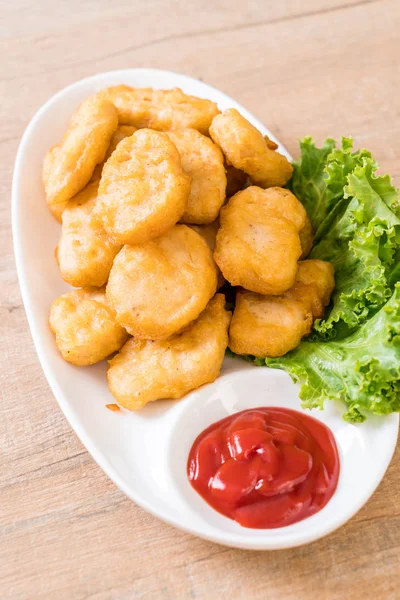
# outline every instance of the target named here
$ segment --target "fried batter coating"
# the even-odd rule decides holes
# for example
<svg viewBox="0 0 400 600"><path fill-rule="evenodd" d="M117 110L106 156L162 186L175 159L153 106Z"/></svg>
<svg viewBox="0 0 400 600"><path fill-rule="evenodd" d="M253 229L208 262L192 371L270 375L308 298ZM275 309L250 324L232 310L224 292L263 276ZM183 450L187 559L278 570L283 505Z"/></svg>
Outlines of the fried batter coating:
<svg viewBox="0 0 400 600"><path fill-rule="evenodd" d="M87 288L72 291L61 296L52 302L49 321L50 326L56 338L56 344L63 358L74 365L81 366L91 365L102 360L114 352L118 351L128 339L128 334L116 321L114 312L107 304L104 289Z"/></svg>
<svg viewBox="0 0 400 600"><path fill-rule="evenodd" d="M202 237L185 225L177 225L164 235L141 245L131 246L125 245L115 259L110 274L106 292L109 304L115 309L118 321L130 333L138 338L149 339L162 339L174 334L186 326L202 312L217 289L217 271L210 249Z"/></svg>
<svg viewBox="0 0 400 600"><path fill-rule="evenodd" d="M235 354L251 355L259 357L275 357L284 355L290 350L296 348L303 337L310 333L313 322L311 310L304 310L304 306L296 301L280 296L264 296L250 292L242 291L237 293L234 313L230 329L229 347Z"/></svg>
<svg viewBox="0 0 400 600"><path fill-rule="evenodd" d="M290 191L280 188L271 188L264 190L255 186L251 186L233 196L225 207L221 209L220 218L221 226L217 235L214 257L224 276L230 283L261 294L277 295L282 293L293 285L298 267L297 263L302 251L299 234L308 219L303 206Z"/></svg>
<svg viewBox="0 0 400 600"><path fill-rule="evenodd" d="M219 219L218 219L213 222L207 225L189 225L189 227L198 233L205 240L209 247L212 252L214 251L216 240L217 233L220 226ZM218 290L225 283L225 279L222 274L218 266L216 265L218 277Z"/></svg>
<svg viewBox="0 0 400 600"><path fill-rule="evenodd" d="M248 354L260 357L274 357L281 356L298 346L303 337L310 334L314 320L323 316L324 310L329 303L331 294L334 288L334 269L331 263L318 260L307 260L300 263L294 286L280 296L263 296L251 292L241 291L237 293L235 310L232 318L229 335L229 346L232 351L238 354Z"/></svg>
<svg viewBox="0 0 400 600"><path fill-rule="evenodd" d="M204 384L213 382L219 375L228 341L227 331L229 324L231 313L225 310L225 297L218 293L196 320L180 333L174 335L166 340L158 341L140 340L133 338L127 342L120 352L111 360L107 376L110 390L120 405L130 410L137 410L143 407L146 403L160 399L180 398L190 391Z"/></svg>
<svg viewBox="0 0 400 600"><path fill-rule="evenodd" d="M98 94L89 98L82 103L71 119L66 133L59 144L50 149L44 160L43 177L47 201L53 214L59 216L69 199L74 196L85 187L90 180L96 165L103 161L112 135L118 127L117 111L113 105Z"/></svg>
<svg viewBox="0 0 400 600"><path fill-rule="evenodd" d="M283 186L290 179L293 169L286 157L275 151L275 144L265 137L246 119L235 109L228 109L214 118L210 127L210 134L215 143L219 145L227 159L232 165L248 174L254 184L264 188L275 186Z"/></svg>
<svg viewBox="0 0 400 600"><path fill-rule="evenodd" d="M62 216L62 233L57 249L57 256L62 278L71 285L75 287L101 287L107 282L112 263L121 246L115 244L108 236L99 222L93 215L93 210L97 197L98 185L99 181L91 183L82 191L70 200Z"/></svg>
<svg viewBox="0 0 400 600"><path fill-rule="evenodd" d="M178 87L170 90L156 90L149 88L134 88L124 85L120 85L104 90L103 95L114 104L118 111L119 123L123 125L132 125L138 128L148 128L163 131L185 128L193 128L207 135L213 118L219 113L217 105L212 101L184 94Z"/></svg>
<svg viewBox="0 0 400 600"><path fill-rule="evenodd" d="M225 201L226 178L223 155L219 148L211 140L194 129L184 129L168 132L168 136L178 149L184 169L191 178L191 189L185 212L180 221L188 224L207 224L213 222L218 216L221 207Z"/></svg>
<svg viewBox="0 0 400 600"><path fill-rule="evenodd" d="M169 230L183 216L190 191L190 178L183 168L178 150L165 133L142 128L120 142L104 166L100 182L98 198L95 211L97 217L101 220L106 231L117 244L140 244L157 237Z"/></svg>

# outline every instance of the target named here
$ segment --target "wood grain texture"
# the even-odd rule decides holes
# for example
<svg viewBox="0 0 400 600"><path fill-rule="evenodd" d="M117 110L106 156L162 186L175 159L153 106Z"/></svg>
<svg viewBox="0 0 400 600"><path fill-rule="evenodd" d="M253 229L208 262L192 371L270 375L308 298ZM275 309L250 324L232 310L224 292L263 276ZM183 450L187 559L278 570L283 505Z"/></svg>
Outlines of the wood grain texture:
<svg viewBox="0 0 400 600"><path fill-rule="evenodd" d="M115 5L107 0L9 1L1 1L0 42L1 70L0 82L0 383L1 403L0 432L0 599L121 600L136 598L171 600L193 598L212 600L221 598L250 599L395 599L399 597L400 503L400 452L396 454L383 483L362 511L339 531L322 540L303 548L267 553L237 551L202 541L165 525L127 500L93 462L63 417L47 385L35 355L19 293L12 251L10 221L10 190L13 162L20 137L31 116L50 95L79 78L110 69L145 66L169 69L198 77L230 94L258 116L279 137L293 155L297 155L297 138L312 133L319 143L327 136L354 135L356 145L367 145L400 185L400 114L398 92L400 77L400 3L396 0L303 0L235 2L228 0L197 0L191 3L177 0L122 0Z"/></svg>

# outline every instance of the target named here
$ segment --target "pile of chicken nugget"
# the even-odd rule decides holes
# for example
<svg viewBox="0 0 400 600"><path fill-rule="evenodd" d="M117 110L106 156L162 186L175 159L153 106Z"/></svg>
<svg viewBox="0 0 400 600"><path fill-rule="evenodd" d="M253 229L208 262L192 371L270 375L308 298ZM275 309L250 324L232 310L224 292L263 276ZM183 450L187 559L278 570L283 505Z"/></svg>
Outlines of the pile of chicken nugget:
<svg viewBox="0 0 400 600"><path fill-rule="evenodd" d="M263 357L281 356L298 345L311 331L314 320L322 317L334 287L333 265L319 260L304 260L313 245L312 226L300 201L284 186L292 175L292 164L276 151L277 145L263 135L234 108L220 112L216 103L184 94L180 89L167 90L137 89L122 85L101 91L83 102L73 115L63 139L48 151L43 164L43 179L49 210L63 224L56 255L62 278L76 289L57 298L51 306L50 325L63 359L77 366L91 365L111 356L106 380L119 405L133 411L156 399L177 398L218 378L227 346L235 353ZM234 315L226 309L226 297L219 290L235 291Z"/></svg>

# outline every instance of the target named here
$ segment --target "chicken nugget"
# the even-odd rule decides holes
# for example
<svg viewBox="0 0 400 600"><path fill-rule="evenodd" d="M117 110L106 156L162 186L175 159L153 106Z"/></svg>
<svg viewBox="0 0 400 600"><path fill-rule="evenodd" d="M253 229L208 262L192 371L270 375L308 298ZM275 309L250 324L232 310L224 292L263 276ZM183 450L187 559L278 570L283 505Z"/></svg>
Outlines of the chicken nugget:
<svg viewBox="0 0 400 600"><path fill-rule="evenodd" d="M217 285L217 270L210 249L202 237L185 225L177 225L164 235L141 245L131 246L125 245L115 259L110 274L106 292L108 301L115 311L119 322L130 333L138 338L151 339L160 339L168 337L185 327L200 314L216 291Z"/></svg>
<svg viewBox="0 0 400 600"><path fill-rule="evenodd" d="M233 353L261 357L272 357L281 356L298 346L302 338L311 331L313 322L311 310L305 310L303 305L295 300L288 299L281 296L266 296L242 290L236 294L236 303L230 329L229 346Z"/></svg>
<svg viewBox="0 0 400 600"><path fill-rule="evenodd" d="M140 244L164 234L179 221L185 210L190 191L190 176L184 171L178 150L165 133L145 129L141 129L121 141L105 164L102 172L95 212L97 217L101 220L106 231L118 244Z"/></svg>
<svg viewBox="0 0 400 600"><path fill-rule="evenodd" d="M318 260L308 260L299 263L299 267L294 286L280 296L265 296L245 291L238 292L236 299L236 304L230 327L229 338L229 346L232 351L238 354L251 355L262 357L274 357L281 356L298 346L302 338L310 333L315 318L321 318L328 303L334 287L334 269L331 263Z"/></svg>
<svg viewBox="0 0 400 600"><path fill-rule="evenodd" d="M224 276L232 285L239 286L260 294L279 295L293 285L298 267L297 263L302 251L299 234L306 221L306 214L302 205L290 191L277 188L272 188L265 190L255 186L251 186L232 197L226 206L221 209L220 218L221 225L217 235L214 257Z"/></svg>
<svg viewBox="0 0 400 600"><path fill-rule="evenodd" d="M128 338L126 331L117 323L114 312L107 304L104 289L87 288L72 291L61 296L52 302L49 321L50 326L56 338L56 344L63 358L74 365L81 366L91 365L100 361L121 348Z"/></svg>
<svg viewBox="0 0 400 600"><path fill-rule="evenodd" d="M98 185L99 181L91 183L83 190L70 200L62 216L62 233L57 249L57 256L62 278L71 285L77 287L101 287L107 282L109 273L114 259L121 247L113 242L106 233L101 224L93 215L93 210L97 197Z"/></svg>
<svg viewBox="0 0 400 600"><path fill-rule="evenodd" d="M184 94L178 87L170 90L156 90L149 88L134 88L124 85L119 85L104 90L103 95L114 104L118 111L119 123L123 125L132 125L138 128L148 128L161 131L165 131L173 129L190 128L196 129L207 136L212 119L219 113L217 105L212 101Z"/></svg>
<svg viewBox="0 0 400 600"><path fill-rule="evenodd" d="M120 405L130 410L137 410L143 407L146 403L160 399L180 398L190 391L204 384L213 382L219 375L228 341L227 331L229 324L231 313L225 310L225 297L218 293L196 320L180 333L174 335L166 340L152 341L132 338L110 362L107 377L110 390Z"/></svg>
<svg viewBox="0 0 400 600"><path fill-rule="evenodd" d="M291 178L293 168L286 157L276 152L274 143L264 136L246 119L235 109L228 109L214 118L210 127L210 134L215 143L219 145L230 164L248 174L253 183L261 187L282 186Z"/></svg>
<svg viewBox="0 0 400 600"><path fill-rule="evenodd" d="M217 233L220 226L219 219L218 219L213 222L207 225L189 225L189 227L198 233L205 240L209 247L212 252L214 251L216 240ZM218 290L225 283L225 279L222 274L218 266L216 265L217 270L218 284Z"/></svg>
<svg viewBox="0 0 400 600"><path fill-rule="evenodd" d="M168 132L168 136L177 148L181 157L183 168L191 178L191 189L185 212L180 221L188 224L205 224L212 223L217 217L225 199L226 179L223 156L219 148L211 140L194 129L184 129Z"/></svg>
<svg viewBox="0 0 400 600"><path fill-rule="evenodd" d="M83 102L73 116L69 124L68 129L61 142L52 148L45 157L42 177L45 189L47 202L56 218L60 216L68 201L86 186L90 180L96 165L103 161L112 135L118 127L117 112L113 104L96 94Z"/></svg>

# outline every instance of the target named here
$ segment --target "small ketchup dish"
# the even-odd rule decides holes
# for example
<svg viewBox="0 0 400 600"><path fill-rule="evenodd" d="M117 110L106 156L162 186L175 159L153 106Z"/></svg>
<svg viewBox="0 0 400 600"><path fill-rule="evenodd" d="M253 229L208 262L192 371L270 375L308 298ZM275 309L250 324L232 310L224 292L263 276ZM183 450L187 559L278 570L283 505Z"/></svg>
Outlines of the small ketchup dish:
<svg viewBox="0 0 400 600"><path fill-rule="evenodd" d="M175 488L180 491L182 505L191 516L190 529L196 528L202 536L224 544L242 548L265 550L288 548L312 542L330 533L348 521L366 502L381 480L388 466L396 444L398 425L398 414L382 418L372 417L364 423L355 425L342 420L343 404L329 402L323 411L302 409L297 387L283 371L264 368L242 367L233 359L229 359L224 375L216 383L193 394L185 405L171 434L169 461ZM281 470L266 482L272 466L264 463L279 458ZM231 473L221 469L223 453ZM250 481L248 466L252 461L254 469ZM199 465L206 469L200 475L196 470ZM257 493L257 487L263 488L264 494ZM277 493L281 484L282 497ZM201 449L200 443L209 438ZM286 465L284 454L290 459Z"/></svg>

